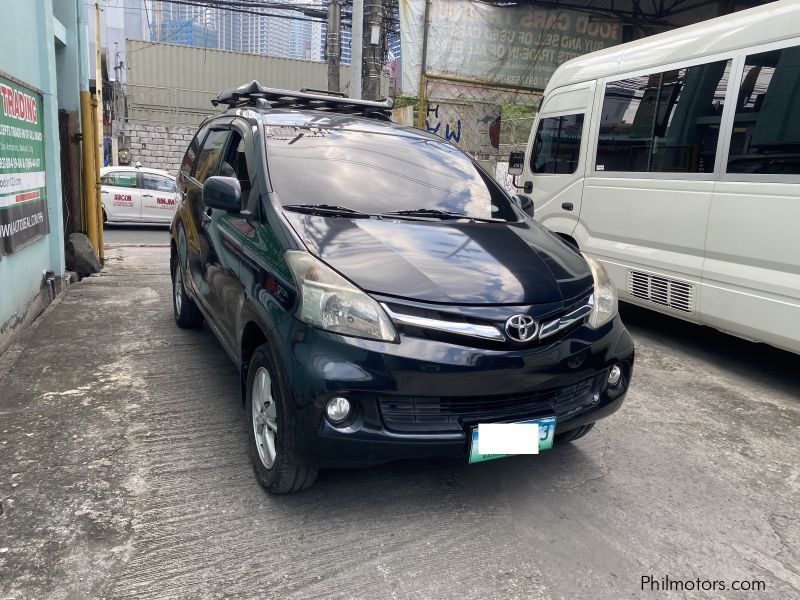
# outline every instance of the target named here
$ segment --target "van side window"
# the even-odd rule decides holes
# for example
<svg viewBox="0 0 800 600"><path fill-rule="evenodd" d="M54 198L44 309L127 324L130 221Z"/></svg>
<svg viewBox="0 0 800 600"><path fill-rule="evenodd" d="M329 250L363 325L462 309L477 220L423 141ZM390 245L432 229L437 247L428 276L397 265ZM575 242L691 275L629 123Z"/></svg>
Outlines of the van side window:
<svg viewBox="0 0 800 600"><path fill-rule="evenodd" d="M800 46L751 55L746 58L741 86L737 98L727 169L731 173L783 174L794 175L800 174Z"/></svg>
<svg viewBox="0 0 800 600"><path fill-rule="evenodd" d="M605 171L701 173L714 171L719 129L731 63L727 60L610 82L606 86L597 148L596 170Z"/></svg>
<svg viewBox="0 0 800 600"><path fill-rule="evenodd" d="M533 173L546 174L573 174L576 170L578 165L584 116L582 113L557 117L548 117L540 119L539 126L535 137L530 166Z"/></svg>

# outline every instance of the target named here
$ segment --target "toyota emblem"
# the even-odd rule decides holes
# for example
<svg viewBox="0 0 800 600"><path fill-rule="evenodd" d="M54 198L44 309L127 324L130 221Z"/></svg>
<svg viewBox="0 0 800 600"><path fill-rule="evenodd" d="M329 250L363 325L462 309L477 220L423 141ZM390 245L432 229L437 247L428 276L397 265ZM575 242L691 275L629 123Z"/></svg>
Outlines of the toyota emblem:
<svg viewBox="0 0 800 600"><path fill-rule="evenodd" d="M505 332L511 340L522 342L528 342L535 338L538 332L538 324L532 317L522 314L512 315L506 322L505 327Z"/></svg>

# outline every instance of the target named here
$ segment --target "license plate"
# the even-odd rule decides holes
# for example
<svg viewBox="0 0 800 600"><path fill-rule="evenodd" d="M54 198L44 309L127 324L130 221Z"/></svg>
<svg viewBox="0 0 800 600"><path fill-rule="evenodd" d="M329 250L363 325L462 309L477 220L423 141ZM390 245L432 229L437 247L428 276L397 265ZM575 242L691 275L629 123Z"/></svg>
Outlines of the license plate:
<svg viewBox="0 0 800 600"><path fill-rule="evenodd" d="M556 417L547 417L547 418L525 421L521 423L509 424L492 424L496 430L489 432L485 430L485 434L490 433L494 437L498 430L502 431L503 425L537 425L538 433L538 448L534 443L533 450L525 453L533 454L543 450L547 450L552 448L556 424ZM480 445L479 434L480 426L472 429L469 459L470 464L504 457L514 455L513 453L490 453L484 454L480 452ZM525 428L507 428L509 437L517 437L525 430ZM536 435L533 428L530 428L531 435Z"/></svg>

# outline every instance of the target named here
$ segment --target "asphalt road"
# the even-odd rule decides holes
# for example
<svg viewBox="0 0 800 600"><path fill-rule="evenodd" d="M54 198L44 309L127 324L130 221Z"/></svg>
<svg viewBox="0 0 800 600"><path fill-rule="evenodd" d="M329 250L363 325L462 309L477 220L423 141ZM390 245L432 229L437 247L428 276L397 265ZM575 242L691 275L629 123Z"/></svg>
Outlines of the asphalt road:
<svg viewBox="0 0 800 600"><path fill-rule="evenodd" d="M462 460L400 462L368 469L323 471L314 487L294 496L272 497L263 492L252 477L235 370L207 328L185 332L172 324L167 248L109 247L105 272L76 285L40 319L36 330L0 360L0 599L49 598L223 599L244 598L617 599L624 598L800 598L800 435L800 357L628 307L622 314L636 341L637 365L626 405L581 441L542 454L468 465ZM715 583L716 591L670 593L641 590L642 577ZM730 592L732 581L764 582L765 592Z"/></svg>
<svg viewBox="0 0 800 600"><path fill-rule="evenodd" d="M143 225L139 226L129 225L110 225L106 224L104 228L104 244L108 246L127 245L169 245L169 230L167 226L155 226Z"/></svg>

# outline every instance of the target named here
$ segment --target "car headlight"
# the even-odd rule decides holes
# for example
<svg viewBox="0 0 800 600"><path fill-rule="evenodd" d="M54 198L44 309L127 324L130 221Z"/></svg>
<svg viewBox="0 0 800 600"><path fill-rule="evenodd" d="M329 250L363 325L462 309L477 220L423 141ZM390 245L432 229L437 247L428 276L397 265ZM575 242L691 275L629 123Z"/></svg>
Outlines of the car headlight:
<svg viewBox="0 0 800 600"><path fill-rule="evenodd" d="M605 269L599 261L585 254L582 254L589 265L593 275L594 283L593 309L589 316L588 323L591 328L596 329L613 319L618 314L618 299L616 289L613 283L609 278Z"/></svg>
<svg viewBox="0 0 800 600"><path fill-rule="evenodd" d="M302 321L319 328L340 334L385 341L395 341L397 336L392 322L377 302L314 256L304 251L286 251L286 259L300 291L300 302L297 315Z"/></svg>

